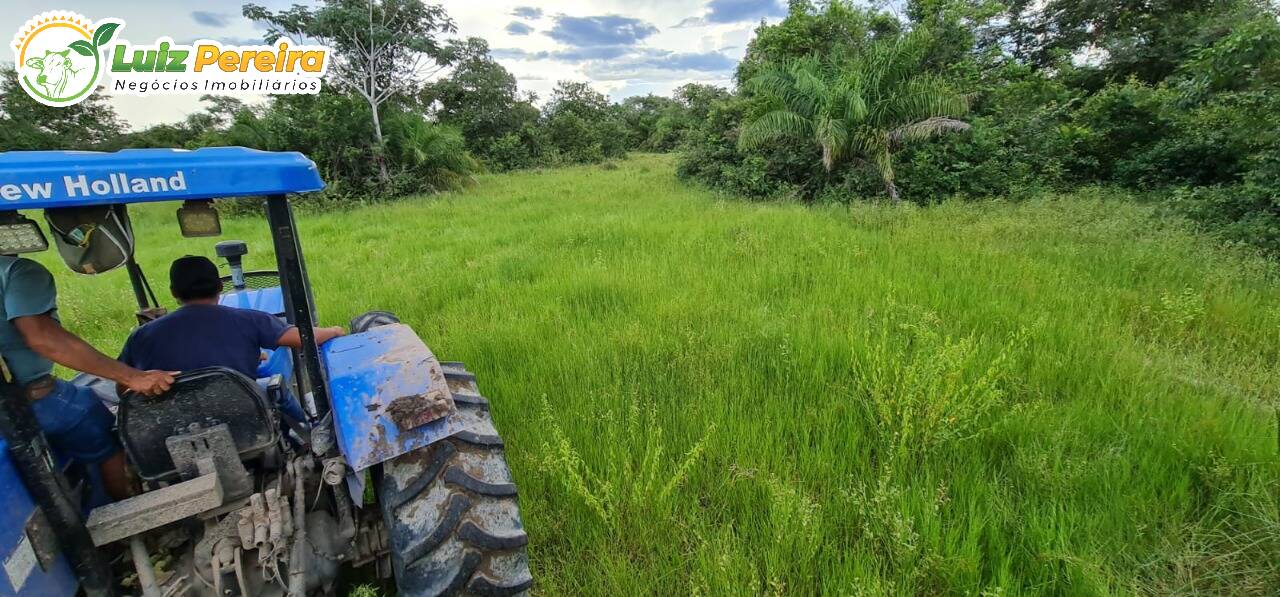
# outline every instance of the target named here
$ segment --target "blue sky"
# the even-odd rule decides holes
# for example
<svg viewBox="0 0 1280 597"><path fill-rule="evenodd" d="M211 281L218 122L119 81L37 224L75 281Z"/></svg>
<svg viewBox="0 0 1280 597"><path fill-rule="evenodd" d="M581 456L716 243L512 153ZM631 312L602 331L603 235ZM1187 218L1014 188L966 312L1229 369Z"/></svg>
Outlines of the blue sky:
<svg viewBox="0 0 1280 597"><path fill-rule="evenodd" d="M559 79L589 80L595 88L617 99L644 93L665 93L687 82L705 82L726 85L754 30L762 19L775 22L785 14L785 0L560 0L536 2L528 0L439 0L458 24L458 36L480 36L488 40L496 57L518 78L520 87L546 97ZM108 4L95 0L10 0L0 17L0 35L7 39L29 18L42 11L56 9L77 11L92 19L114 17L127 21L121 36L134 41L148 41L163 34L181 40L205 37L232 43L260 40L262 27L240 16L240 2L172 0L119 0ZM135 127L178 120L200 108L194 96L112 97L119 113ZM281 7L307 0L257 0L269 6ZM0 60L12 61L6 53Z"/></svg>

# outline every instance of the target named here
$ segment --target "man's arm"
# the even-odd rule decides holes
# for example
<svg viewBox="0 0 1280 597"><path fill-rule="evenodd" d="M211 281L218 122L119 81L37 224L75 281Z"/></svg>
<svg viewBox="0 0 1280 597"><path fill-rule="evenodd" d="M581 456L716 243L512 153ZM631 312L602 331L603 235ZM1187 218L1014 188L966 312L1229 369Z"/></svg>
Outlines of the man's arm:
<svg viewBox="0 0 1280 597"><path fill-rule="evenodd" d="M301 349L302 345L302 339L297 327L290 327L276 341L277 345L294 349ZM346 335L345 330L339 326L334 327L314 328L314 334L317 345L322 345L332 339Z"/></svg>
<svg viewBox="0 0 1280 597"><path fill-rule="evenodd" d="M139 371L102 354L86 342L63 328L57 320L47 314L14 318L12 322L22 335L30 348L35 352L54 362L73 369L114 381L134 391L148 395L158 395L168 390L174 381L173 373L158 371Z"/></svg>

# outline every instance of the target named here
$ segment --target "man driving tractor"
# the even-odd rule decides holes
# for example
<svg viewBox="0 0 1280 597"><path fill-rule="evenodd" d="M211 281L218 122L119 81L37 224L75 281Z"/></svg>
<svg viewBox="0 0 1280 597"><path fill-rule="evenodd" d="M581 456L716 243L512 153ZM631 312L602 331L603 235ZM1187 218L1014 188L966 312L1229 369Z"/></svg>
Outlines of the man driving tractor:
<svg viewBox="0 0 1280 597"><path fill-rule="evenodd" d="M115 499L122 499L130 494L124 455L113 431L113 417L91 389L70 384L52 376L54 363L114 381L127 389L148 395L158 395L168 390L174 381L174 371L139 370L108 357L62 327L57 314L57 295L53 277L44 266L32 260L13 256L0 256L0 351L14 381L22 387L38 422L52 446L66 456L87 466L99 466L106 491Z"/></svg>
<svg viewBox="0 0 1280 597"><path fill-rule="evenodd" d="M262 351L284 347L300 349L303 342L297 328L272 315L258 311L229 307L218 304L222 283L216 265L206 257L186 256L173 261L170 270L170 291L181 306L178 310L135 329L126 342L118 360L137 368L188 371L205 367L220 366L234 369L252 379L256 378ZM315 328L315 340L318 345L345 334L343 327Z"/></svg>
<svg viewBox="0 0 1280 597"><path fill-rule="evenodd" d="M192 150L139 149L116 152L0 152L0 256L0 308L0 350L9 367L0 369L0 553L11 553L0 579L0 594L108 596L129 578L129 592L151 595L303 595L332 593L343 571L359 567L394 583L400 594L520 594L532 584L516 486L486 399L462 363L441 362L411 328L386 311L371 311L352 319L353 334L339 339L342 329L319 328L291 201L294 195L324 189L317 166L301 154L223 147ZM180 202L178 225L183 237L217 237L222 229L211 200L263 196L262 207L274 250L275 271L243 271L244 242L223 240L213 248L231 269L222 281L209 260L184 258L172 266L171 290L183 306L156 320L160 305L134 255L134 236L127 209L134 204ZM71 271L92 276L123 269L136 300L138 319L150 322L131 335L122 357L136 366L172 368L149 372L109 359L60 327L52 276L39 264L15 256L54 249ZM83 485L69 482L49 445L88 463L125 464L141 482L141 493L106 505L90 504ZM114 422L92 390L104 382L124 385ZM85 372L68 385L50 378L54 361ZM124 179L184 182L163 189L119 184ZM296 424L283 407L307 405ZM109 558L108 545L129 550L127 558ZM43 213L50 236L27 213ZM262 361L262 349L291 346L299 350L278 350ZM77 186L81 180L100 190L86 195ZM151 563L169 562L161 575ZM361 498L373 493L376 508Z"/></svg>

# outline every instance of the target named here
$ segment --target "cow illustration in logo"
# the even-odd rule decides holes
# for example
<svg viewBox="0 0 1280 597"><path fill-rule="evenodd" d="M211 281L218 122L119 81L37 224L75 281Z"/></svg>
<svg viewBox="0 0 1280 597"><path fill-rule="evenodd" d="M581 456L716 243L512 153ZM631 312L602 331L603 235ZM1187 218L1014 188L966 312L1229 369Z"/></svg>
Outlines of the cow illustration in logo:
<svg viewBox="0 0 1280 597"><path fill-rule="evenodd" d="M46 105L58 107L74 105L87 98L95 90L103 70L103 57L101 49L108 44L123 23L113 19L94 22L79 14L62 11L51 11L33 17L17 32L12 43L19 72L19 84L30 96Z"/></svg>
<svg viewBox="0 0 1280 597"><path fill-rule="evenodd" d="M65 97L66 89L71 80L81 73L84 69L73 68L69 56L71 49L67 48L58 53L47 49L43 57L33 57L26 60L25 65L40 70L36 78L36 83L44 88L46 94L52 97Z"/></svg>

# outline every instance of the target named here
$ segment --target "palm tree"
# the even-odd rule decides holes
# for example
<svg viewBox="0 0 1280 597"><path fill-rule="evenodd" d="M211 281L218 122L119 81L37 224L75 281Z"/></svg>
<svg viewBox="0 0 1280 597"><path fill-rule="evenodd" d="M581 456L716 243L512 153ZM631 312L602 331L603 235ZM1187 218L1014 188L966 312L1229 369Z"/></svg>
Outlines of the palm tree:
<svg viewBox="0 0 1280 597"><path fill-rule="evenodd" d="M967 97L952 90L940 77L921 71L929 34L918 30L891 40L873 42L856 53L828 60L813 56L772 65L744 85L746 91L762 100L766 111L743 126L737 143L746 150L786 137L810 138L821 150L823 167L830 173L853 157L867 160L877 169L893 202L900 201L891 156L908 143L924 140L944 133L968 130L969 124L956 119L969 111Z"/></svg>
<svg viewBox="0 0 1280 597"><path fill-rule="evenodd" d="M475 184L474 174L481 169L480 163L465 150L465 143L461 132L454 128L436 123L429 122L419 115L411 112L399 112L386 115L385 121L387 151L394 158L392 162L413 173L416 179L435 191L458 190Z"/></svg>

